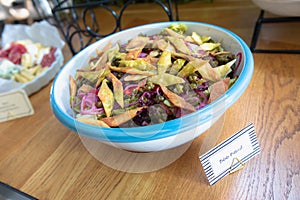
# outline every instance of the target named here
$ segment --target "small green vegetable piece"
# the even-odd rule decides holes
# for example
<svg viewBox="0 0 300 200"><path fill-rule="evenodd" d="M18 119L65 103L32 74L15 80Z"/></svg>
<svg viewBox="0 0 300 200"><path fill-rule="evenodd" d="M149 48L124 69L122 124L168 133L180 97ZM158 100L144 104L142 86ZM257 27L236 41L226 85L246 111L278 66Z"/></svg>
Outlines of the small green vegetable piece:
<svg viewBox="0 0 300 200"><path fill-rule="evenodd" d="M192 32L192 36L191 36L195 42L199 45L203 44L203 42L200 35L199 36L196 32Z"/></svg>
<svg viewBox="0 0 300 200"><path fill-rule="evenodd" d="M203 43L207 42L212 38L209 36L201 36L201 39Z"/></svg>
<svg viewBox="0 0 300 200"><path fill-rule="evenodd" d="M222 44L218 43L202 43L204 44L200 45L201 49L208 51L210 51L220 46Z"/></svg>
<svg viewBox="0 0 300 200"><path fill-rule="evenodd" d="M177 24L173 23L175 24L171 24L168 28L180 34L184 34L187 30L187 26L185 24L177 23L179 24L175 23Z"/></svg>
<svg viewBox="0 0 300 200"><path fill-rule="evenodd" d="M192 32L191 39L192 37L193 41L197 43L198 45L202 45L204 43L208 42L211 38L212 37L206 36L201 36L197 33L196 32Z"/></svg>
<svg viewBox="0 0 300 200"><path fill-rule="evenodd" d="M155 86L152 82L148 82L145 87L146 90L152 90Z"/></svg>
<svg viewBox="0 0 300 200"><path fill-rule="evenodd" d="M176 75L178 73L185 63L185 60L183 59L177 59L174 61L169 73L173 75Z"/></svg>
<svg viewBox="0 0 300 200"><path fill-rule="evenodd" d="M228 88L229 86L229 88L236 82L237 78L238 77L233 77L235 78L230 79L229 84Z"/></svg>
<svg viewBox="0 0 300 200"><path fill-rule="evenodd" d="M177 76L182 77L186 77L195 72L196 68L195 69L194 65L192 61L190 62L183 67L178 73Z"/></svg>
<svg viewBox="0 0 300 200"><path fill-rule="evenodd" d="M197 84L195 83L191 83L190 85L191 89L196 89L197 88Z"/></svg>
<svg viewBox="0 0 300 200"><path fill-rule="evenodd" d="M165 98L161 95L157 95L156 97L156 101L159 102L161 102L165 100Z"/></svg>
<svg viewBox="0 0 300 200"><path fill-rule="evenodd" d="M212 68L221 76L219 77L224 78L232 71L231 67L236 61L236 59L233 60L223 65L219 66L215 68Z"/></svg>

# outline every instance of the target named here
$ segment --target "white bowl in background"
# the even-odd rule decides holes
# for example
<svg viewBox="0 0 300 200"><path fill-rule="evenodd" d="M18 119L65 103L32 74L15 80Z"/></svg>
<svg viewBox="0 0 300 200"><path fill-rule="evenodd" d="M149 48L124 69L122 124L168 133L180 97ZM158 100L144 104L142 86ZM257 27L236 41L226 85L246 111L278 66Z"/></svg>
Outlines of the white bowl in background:
<svg viewBox="0 0 300 200"><path fill-rule="evenodd" d="M300 0L252 0L256 5L262 9L267 11L276 15L283 16L300 16Z"/></svg>

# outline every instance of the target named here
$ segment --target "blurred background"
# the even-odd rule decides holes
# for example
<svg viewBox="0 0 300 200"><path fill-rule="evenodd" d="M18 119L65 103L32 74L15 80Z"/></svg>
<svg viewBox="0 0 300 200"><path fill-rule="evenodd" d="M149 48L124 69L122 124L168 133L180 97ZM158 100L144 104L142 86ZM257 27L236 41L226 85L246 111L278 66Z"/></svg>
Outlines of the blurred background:
<svg viewBox="0 0 300 200"><path fill-rule="evenodd" d="M194 21L209 23L221 26L227 28L236 33L246 41L250 46L257 21L263 8L271 7L266 10L265 17L271 18L274 17L286 17L277 14L274 6L286 9L278 9L281 11L286 11L287 15L292 14L295 16L299 16L300 8L300 1L293 0L271 1L275 3L260 4L267 1L257 0L171 0L173 1L162 0L167 6L167 2L172 2L173 12L173 20ZM59 26L54 18L52 9L63 1L65 7L87 3L104 2L112 8L118 14L123 5L129 0L0 0L0 33L2 31L4 24L31 24L36 21L46 20L59 28ZM299 31L299 22L300 17L296 17L295 21L289 21L285 23L265 23L259 32L260 36L260 41L257 45L269 48L280 46L285 46L289 49L299 49L300 37L295 37L295 33ZM171 18L163 12L161 7L152 0L131 0L129 5L122 14L122 18L117 26L122 25L122 29L153 22L167 21ZM99 8L93 8L88 11L90 16L88 20L97 22L96 26L97 30L105 35L111 32L115 26L115 19L107 9ZM74 17L74 11L69 9L59 10L58 22L65 22L64 26L71 24L70 19ZM82 12L76 17L83 22ZM94 24L89 27L94 27ZM279 3L283 5L276 5Z"/></svg>

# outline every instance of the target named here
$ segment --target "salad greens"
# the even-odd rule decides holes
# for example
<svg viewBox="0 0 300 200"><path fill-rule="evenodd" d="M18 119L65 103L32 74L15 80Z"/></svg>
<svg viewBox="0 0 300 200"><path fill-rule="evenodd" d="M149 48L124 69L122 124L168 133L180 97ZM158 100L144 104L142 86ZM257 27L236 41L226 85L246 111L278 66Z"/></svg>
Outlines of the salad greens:
<svg viewBox="0 0 300 200"><path fill-rule="evenodd" d="M148 35L141 34L125 43L113 45L109 42L102 50L96 49L97 56L91 57L88 65L77 70L75 77L70 76L70 104L78 121L104 127L128 127L143 126L160 123L181 117L204 107L222 95L237 79L234 74L236 60L235 55L224 50L220 42L215 42L211 37L194 32L187 34L187 25L175 23L154 35Z"/></svg>

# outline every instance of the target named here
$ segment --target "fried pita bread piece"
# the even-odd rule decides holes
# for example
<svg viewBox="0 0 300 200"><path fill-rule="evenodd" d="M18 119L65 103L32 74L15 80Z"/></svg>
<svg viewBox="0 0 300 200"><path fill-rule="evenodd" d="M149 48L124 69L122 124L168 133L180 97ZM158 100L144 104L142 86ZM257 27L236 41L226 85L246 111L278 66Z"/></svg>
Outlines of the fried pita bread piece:
<svg viewBox="0 0 300 200"><path fill-rule="evenodd" d="M125 112L115 116L103 118L101 120L105 123L109 125L111 127L117 127L126 122L132 119L136 116L138 112L145 108L146 107L139 107L134 109L126 111Z"/></svg>
<svg viewBox="0 0 300 200"><path fill-rule="evenodd" d="M227 91L229 86L230 78L226 78L224 79L219 81L213 84L212 83L211 90L209 100L208 102L210 103L219 97Z"/></svg>
<svg viewBox="0 0 300 200"><path fill-rule="evenodd" d="M124 108L124 100L123 89L123 85L122 83L114 74L110 73L109 72L108 77L111 79L113 87L114 97L116 101L121 107L122 108Z"/></svg>
<svg viewBox="0 0 300 200"><path fill-rule="evenodd" d="M75 81L73 77L70 75L69 77L70 93L70 104L72 109L74 106L74 99L76 95L77 90L77 86Z"/></svg>
<svg viewBox="0 0 300 200"><path fill-rule="evenodd" d="M102 82L101 86L98 93L98 96L101 101L106 114L106 116L111 116L112 111L114 103L114 97L113 93L110 88L109 88L107 84L107 80L105 78Z"/></svg>
<svg viewBox="0 0 300 200"><path fill-rule="evenodd" d="M106 123L100 120L98 120L90 118L86 118L82 117L83 118L77 118L78 121L88 124L96 126L102 126L100 127L110 128Z"/></svg>
<svg viewBox="0 0 300 200"><path fill-rule="evenodd" d="M185 99L181 97L167 89L165 86L161 85L160 86L160 87L165 95L167 96L171 103L175 105L177 107L178 107L194 112L192 111L196 111L196 109L189 103L184 100Z"/></svg>

